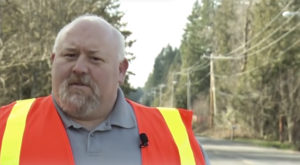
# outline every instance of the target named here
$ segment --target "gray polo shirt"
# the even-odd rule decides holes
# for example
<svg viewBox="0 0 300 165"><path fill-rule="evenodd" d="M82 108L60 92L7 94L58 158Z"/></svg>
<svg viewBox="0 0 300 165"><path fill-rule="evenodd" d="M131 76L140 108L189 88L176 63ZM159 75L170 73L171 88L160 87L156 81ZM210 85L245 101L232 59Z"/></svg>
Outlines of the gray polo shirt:
<svg viewBox="0 0 300 165"><path fill-rule="evenodd" d="M79 124L73 121L64 114L61 109L58 105L53 98L56 108L62 120L67 132L70 142L76 165L94 165L98 164L111 165L137 165L141 164L141 154L139 146L140 143L138 129L133 109L125 99L123 92L119 88L118 93L117 100L111 113L107 119L99 125L93 130L89 131Z"/></svg>
<svg viewBox="0 0 300 165"><path fill-rule="evenodd" d="M112 111L108 118L93 130L89 131L79 124L73 121L65 115L52 96L53 101L66 129L70 142L76 165L94 165L98 164L111 165L141 165L141 152L139 147L140 143L138 129L134 112L130 104L126 101L123 93L121 89L118 89L118 94L116 102ZM205 158L206 165L210 165L207 155L199 143Z"/></svg>

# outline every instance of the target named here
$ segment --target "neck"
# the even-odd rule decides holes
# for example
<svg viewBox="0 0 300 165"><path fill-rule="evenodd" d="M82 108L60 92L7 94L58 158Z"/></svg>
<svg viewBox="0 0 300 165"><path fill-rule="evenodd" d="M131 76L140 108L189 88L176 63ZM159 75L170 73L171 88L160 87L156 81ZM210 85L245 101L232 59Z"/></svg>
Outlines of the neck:
<svg viewBox="0 0 300 165"><path fill-rule="evenodd" d="M72 119L72 120L81 125L86 129L90 131L94 129L103 122L106 118L101 119L98 118L93 120L88 120Z"/></svg>

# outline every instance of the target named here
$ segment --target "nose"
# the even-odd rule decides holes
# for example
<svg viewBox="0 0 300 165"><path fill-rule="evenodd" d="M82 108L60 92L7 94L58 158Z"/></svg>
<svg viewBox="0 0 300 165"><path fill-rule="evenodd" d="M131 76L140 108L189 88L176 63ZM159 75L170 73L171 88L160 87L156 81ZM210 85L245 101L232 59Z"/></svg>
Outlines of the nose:
<svg viewBox="0 0 300 165"><path fill-rule="evenodd" d="M74 72L72 73L80 74L84 74L88 72L88 64L86 60L83 56L79 56L75 62L75 63L72 70Z"/></svg>

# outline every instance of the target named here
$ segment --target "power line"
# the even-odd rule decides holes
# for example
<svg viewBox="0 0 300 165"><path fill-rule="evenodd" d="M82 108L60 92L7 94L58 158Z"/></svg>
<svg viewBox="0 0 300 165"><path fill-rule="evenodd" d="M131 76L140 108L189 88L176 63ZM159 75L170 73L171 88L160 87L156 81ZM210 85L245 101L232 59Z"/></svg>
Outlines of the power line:
<svg viewBox="0 0 300 165"><path fill-rule="evenodd" d="M191 70L192 72L205 69L206 68L211 64L208 62L206 64L200 65L197 67L192 68Z"/></svg>
<svg viewBox="0 0 300 165"><path fill-rule="evenodd" d="M193 72L207 68L210 64L208 63L210 62L200 64L200 62L198 62L196 63L191 66L187 68L184 68L177 72L173 73L175 75L186 75L188 71L189 72Z"/></svg>
<svg viewBox="0 0 300 165"><path fill-rule="evenodd" d="M278 62L282 60L283 59L278 59L276 60L266 61L266 62L259 66L255 67L250 70L249 70L242 72L236 73L232 75L221 75L215 74L215 77L222 78L228 78L234 76L240 76L251 73L252 72L261 68L262 67L263 67L269 64L274 62ZM280 58L283 55L290 49L299 43L300 43L300 39L299 39L291 45L278 55Z"/></svg>
<svg viewBox="0 0 300 165"><path fill-rule="evenodd" d="M282 26L286 24L287 23L282 24L276 29L266 37L264 38L255 45L252 47L241 53L244 54L250 51L251 50L252 50L260 45L265 41L275 34L278 30L280 30ZM294 31L295 30L298 25L299 27L299 23L295 26L293 27L295 28L289 29L289 31L285 33L285 34L278 38L279 39L275 42L274 42L275 44L278 40L279 41L290 33ZM241 58L245 57L244 55L238 55L240 56L235 56L235 57L239 58L237 57ZM289 21L293 18L291 16L288 21ZM250 56L252 55L248 55L248 57ZM268 44L271 45L273 44ZM261 48L262 49L265 47ZM253 56L253 53L252 54Z"/></svg>
<svg viewBox="0 0 300 165"><path fill-rule="evenodd" d="M300 24L300 22L298 23L294 27L290 29L282 35L272 42L261 48L257 50L256 51L249 54L247 56L248 57L255 55L259 52L260 52L270 47L280 41L295 30L297 29ZM214 57L206 56L202 56L205 58L210 58L222 60L238 60L242 59L245 55L231 56L227 56L221 55L223 56L212 56ZM250 47L249 51L251 49ZM263 41L265 40L264 38ZM244 53L246 53L245 51Z"/></svg>
<svg viewBox="0 0 300 165"><path fill-rule="evenodd" d="M247 99L252 98L252 99L261 97L261 95L259 94L251 93L244 95L229 93L218 90L216 90L217 93L224 96L237 97L241 99Z"/></svg>
<svg viewBox="0 0 300 165"><path fill-rule="evenodd" d="M186 72L192 70L194 68L198 67L200 64L201 66L200 61L197 61L197 63L192 64L192 66L185 68L182 69L182 71Z"/></svg>
<svg viewBox="0 0 300 165"><path fill-rule="evenodd" d="M210 72L208 72L205 76L196 82L193 82L192 85L194 85L203 81L204 80L206 80L204 79L210 75ZM187 72L177 72L173 73L174 77L177 73L177 75L187 75ZM190 70L190 72L192 72L205 68L209 66L210 65L208 62L208 64L200 68L200 67L196 70Z"/></svg>
<svg viewBox="0 0 300 165"><path fill-rule="evenodd" d="M204 76L204 77L197 81L192 83L192 85L195 85L200 83L204 80L209 76L210 76L210 72L207 72L209 73Z"/></svg>
<svg viewBox="0 0 300 165"><path fill-rule="evenodd" d="M279 18L281 17L283 12L292 4L294 0L292 0L283 8L282 9L275 17L274 16L272 20L268 22L266 26L257 33L249 40L248 41L237 48L226 54L223 56L229 56L241 49L242 49L248 44L261 35L269 26ZM286 21L288 22L293 18L291 18Z"/></svg>

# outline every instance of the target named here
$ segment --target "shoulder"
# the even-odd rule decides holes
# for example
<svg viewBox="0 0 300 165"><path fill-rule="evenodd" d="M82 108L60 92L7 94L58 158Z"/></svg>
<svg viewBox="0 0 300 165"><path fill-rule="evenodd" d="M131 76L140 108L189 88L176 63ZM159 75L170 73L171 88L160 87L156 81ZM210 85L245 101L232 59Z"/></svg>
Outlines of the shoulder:
<svg viewBox="0 0 300 165"><path fill-rule="evenodd" d="M136 113L136 111L145 111L146 113L149 112L157 111L157 108L155 107L146 106L139 103L133 101L129 99L126 99L126 100Z"/></svg>
<svg viewBox="0 0 300 165"><path fill-rule="evenodd" d="M181 117L185 124L190 124L192 121L193 112L191 110L187 110L182 108L171 108L155 107L151 107L140 104L128 99L125 100L132 106L132 107L136 114L136 116L138 112L139 113L145 114L146 113L150 115L151 114L155 115L156 117L159 113L160 116L163 111L164 111L168 114L172 114L172 113L173 112L178 113L179 113L180 117ZM172 112L171 113L169 113L167 112Z"/></svg>
<svg viewBox="0 0 300 165"><path fill-rule="evenodd" d="M11 103L0 107L0 114L2 114L6 113L12 109L12 108L16 103L16 101L15 101Z"/></svg>
<svg viewBox="0 0 300 165"><path fill-rule="evenodd" d="M18 102L29 100L29 99L26 99L22 100L17 100L13 102L6 105L0 107L0 113L4 113L11 110L16 104ZM35 99L34 104L37 104L38 102L38 104L47 102L49 102L47 103L52 102L51 96L44 96L46 97L30 98L30 99L34 99L34 101Z"/></svg>

